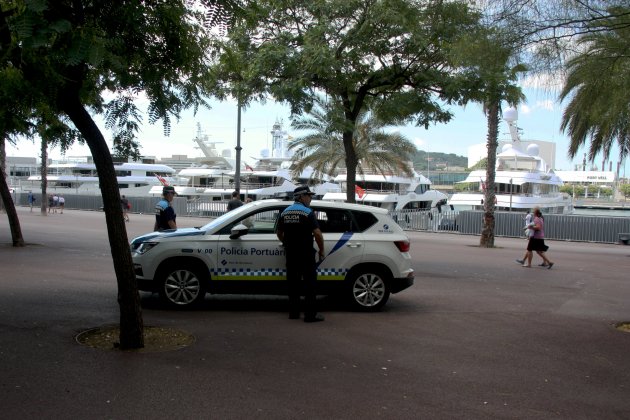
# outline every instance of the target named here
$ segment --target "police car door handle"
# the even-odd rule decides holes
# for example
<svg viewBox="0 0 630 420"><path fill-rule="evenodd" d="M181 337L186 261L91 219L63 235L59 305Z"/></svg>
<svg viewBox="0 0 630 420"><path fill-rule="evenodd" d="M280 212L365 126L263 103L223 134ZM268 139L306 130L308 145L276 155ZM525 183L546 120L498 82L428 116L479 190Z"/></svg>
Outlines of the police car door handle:
<svg viewBox="0 0 630 420"><path fill-rule="evenodd" d="M361 246L361 243L349 243L345 246L352 248L357 248Z"/></svg>

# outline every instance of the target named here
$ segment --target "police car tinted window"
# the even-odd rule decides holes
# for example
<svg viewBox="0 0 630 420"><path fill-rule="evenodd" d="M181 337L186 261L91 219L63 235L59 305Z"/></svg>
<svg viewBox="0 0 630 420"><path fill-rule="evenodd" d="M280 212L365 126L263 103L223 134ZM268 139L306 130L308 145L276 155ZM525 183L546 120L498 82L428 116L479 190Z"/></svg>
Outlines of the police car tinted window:
<svg viewBox="0 0 630 420"><path fill-rule="evenodd" d="M362 232L366 230L372 226L377 222L377 218L372 213L359 211L353 211L352 213L356 224L358 232Z"/></svg>
<svg viewBox="0 0 630 420"><path fill-rule="evenodd" d="M354 231L353 226L353 222L351 212L347 210L333 209L327 209L315 208L316 217L320 226L320 230L324 233L341 233Z"/></svg>

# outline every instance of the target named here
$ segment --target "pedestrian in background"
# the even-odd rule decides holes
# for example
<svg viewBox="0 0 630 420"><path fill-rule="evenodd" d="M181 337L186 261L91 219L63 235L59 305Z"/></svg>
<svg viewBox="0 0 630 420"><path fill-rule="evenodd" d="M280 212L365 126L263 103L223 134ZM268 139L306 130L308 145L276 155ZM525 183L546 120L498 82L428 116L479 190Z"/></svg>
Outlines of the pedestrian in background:
<svg viewBox="0 0 630 420"><path fill-rule="evenodd" d="M123 214L123 218L127 223L130 220L128 214L130 208L129 201L124 194L123 196L122 194L121 201L121 207Z"/></svg>
<svg viewBox="0 0 630 420"><path fill-rule="evenodd" d="M60 213L63 214L63 211L65 207L65 198L62 196L64 195L59 195L58 200L59 207L60 209Z"/></svg>
<svg viewBox="0 0 630 420"><path fill-rule="evenodd" d="M232 195L230 196L232 197L227 206L227 211L230 211L235 209L243 205L243 203L240 198L240 195L238 191L233 191Z"/></svg>
<svg viewBox="0 0 630 420"><path fill-rule="evenodd" d="M35 201L35 197L31 191L29 191L28 196L28 202L30 206L30 211L32 212Z"/></svg>
<svg viewBox="0 0 630 420"><path fill-rule="evenodd" d="M294 191L294 204L286 208L281 214L278 221L276 232L278 238L283 244L286 260L288 296L289 300L289 319L300 319L300 299L302 288L304 289L305 298L304 307L304 322L315 322L324 321L324 316L316 312L316 297L317 267L315 259L315 251L313 247L313 241L317 242L319 262L324 259L324 243L322 234L314 212L310 207L313 194L307 186L299 186Z"/></svg>
<svg viewBox="0 0 630 420"><path fill-rule="evenodd" d="M171 229L177 229L175 211L171 204L175 194L175 190L173 186L163 186L163 198L155 205L155 218L154 231L159 231Z"/></svg>
<svg viewBox="0 0 630 420"><path fill-rule="evenodd" d="M546 253L548 249L544 242L544 218L540 210L537 206L534 210L533 228L534 232L533 236L529 240L527 249L529 253L527 260L523 265L525 267L530 267L534 250L542 259L547 269L551 269L553 267L554 263L547 258Z"/></svg>
<svg viewBox="0 0 630 420"><path fill-rule="evenodd" d="M526 238L528 247L529 245L529 239L534 235L533 222L533 211L530 211L525 217L525 224L524 231ZM516 263L523 265L528 258L530 252L526 250L524 255L522 259L516 259Z"/></svg>

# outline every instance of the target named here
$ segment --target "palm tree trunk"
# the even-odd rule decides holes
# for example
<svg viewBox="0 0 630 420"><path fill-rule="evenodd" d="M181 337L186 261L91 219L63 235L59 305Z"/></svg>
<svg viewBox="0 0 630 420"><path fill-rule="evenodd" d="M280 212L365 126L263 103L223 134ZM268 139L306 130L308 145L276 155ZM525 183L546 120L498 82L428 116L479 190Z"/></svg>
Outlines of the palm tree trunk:
<svg viewBox="0 0 630 420"><path fill-rule="evenodd" d="M99 129L79 99L77 90L76 96L67 94L61 103L61 107L84 137L90 149L97 170L104 208L109 240L118 286L118 301L120 309L120 349L135 349L144 347L143 321L140 305L140 301L126 229L120 204L120 195L112 158L105 140Z"/></svg>
<svg viewBox="0 0 630 420"><path fill-rule="evenodd" d="M12 237L12 242L14 247L23 247L25 244L22 234L20 225L15 206L6 178L6 171L5 166L6 160L5 139L1 137L0 142L0 195L6 211Z"/></svg>
<svg viewBox="0 0 630 420"><path fill-rule="evenodd" d="M498 143L499 109L500 105L498 100L489 104L487 111L487 123L488 127L487 142L488 158L486 172L486 179L485 183L486 187L484 199L484 224L480 238L480 246L488 248L494 247L495 207L495 182L496 158Z"/></svg>

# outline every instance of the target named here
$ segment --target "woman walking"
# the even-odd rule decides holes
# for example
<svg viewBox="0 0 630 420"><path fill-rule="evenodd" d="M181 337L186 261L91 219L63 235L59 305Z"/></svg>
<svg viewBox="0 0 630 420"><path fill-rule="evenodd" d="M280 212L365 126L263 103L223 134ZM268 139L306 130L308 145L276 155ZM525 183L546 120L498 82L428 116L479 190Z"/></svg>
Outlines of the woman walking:
<svg viewBox="0 0 630 420"><path fill-rule="evenodd" d="M534 250L543 259L543 263L547 269L551 269L553 267L554 263L547 258L545 254L548 249L544 242L544 218L539 208L538 207L534 209L534 215L533 226L534 234L529 240L527 250L528 252L526 260L524 262L523 267L531 267L531 263Z"/></svg>

